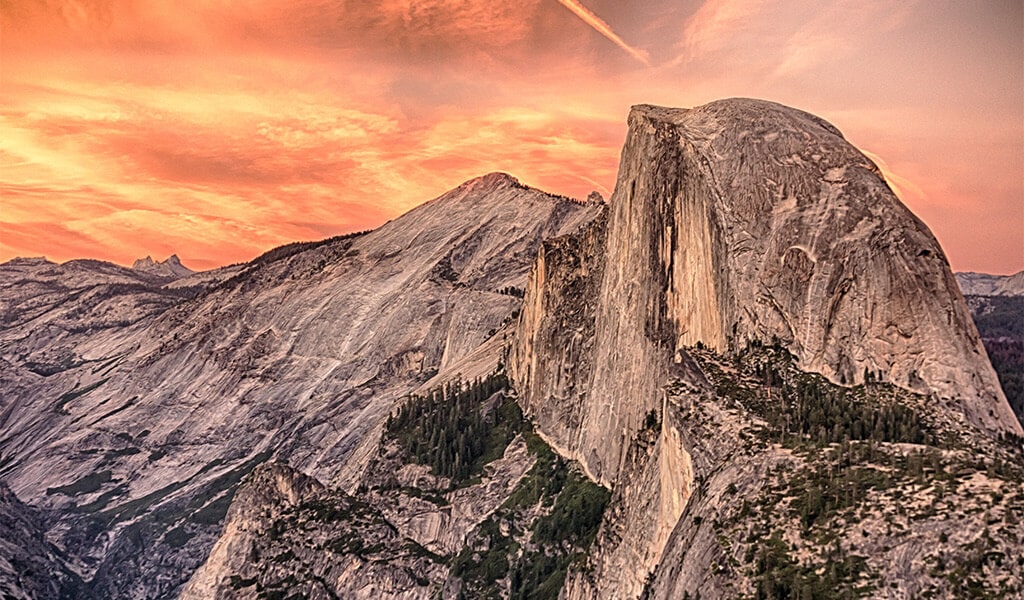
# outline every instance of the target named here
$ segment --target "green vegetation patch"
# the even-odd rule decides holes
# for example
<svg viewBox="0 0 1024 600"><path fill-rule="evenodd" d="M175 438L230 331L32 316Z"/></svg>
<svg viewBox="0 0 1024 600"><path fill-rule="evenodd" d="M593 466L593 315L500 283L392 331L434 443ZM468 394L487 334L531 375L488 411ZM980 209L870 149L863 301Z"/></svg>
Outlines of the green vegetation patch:
<svg viewBox="0 0 1024 600"><path fill-rule="evenodd" d="M501 457L508 445L522 428L523 420L522 414L514 400L503 395L493 410L485 410L485 403L498 393L507 390L508 382L504 373L497 372L485 378L468 383L457 381L432 391L426 396L413 396L388 418L385 427L387 437L396 441L405 457L413 462L430 466L435 475L450 478L453 487L466 483L483 472L485 465Z"/></svg>
<svg viewBox="0 0 1024 600"><path fill-rule="evenodd" d="M866 384L853 387L837 385L820 375L803 372L797 367L793 356L777 342L769 347L755 340L729 360L700 347L692 354L716 387L716 394L725 401L736 403L768 423L762 434L769 440L791 448L814 446L821 447L853 440L938 445L944 442L929 427L927 419L916 407L912 393L880 381L883 375L866 372ZM727 372L721 366L728 361L736 372Z"/></svg>
<svg viewBox="0 0 1024 600"><path fill-rule="evenodd" d="M866 559L862 557L845 553L838 545L828 550L826 566L816 567L801 565L790 553L790 547L777 530L769 537L760 541L755 552L754 571L756 589L755 600L787 600L791 599L826 600L864 597L870 593L870 587L858 588L854 586L866 569Z"/></svg>
<svg viewBox="0 0 1024 600"><path fill-rule="evenodd" d="M587 479L575 465L556 455L528 426L524 430L528 447L536 459L535 464L499 510L482 524L475 537L453 561L452 572L465 582L463 594L466 598L497 598L498 580L509 578L509 599L556 599L563 586L568 569L574 562L583 561L595 537L610 497L609 491ZM539 507L540 515L532 518Z"/></svg>

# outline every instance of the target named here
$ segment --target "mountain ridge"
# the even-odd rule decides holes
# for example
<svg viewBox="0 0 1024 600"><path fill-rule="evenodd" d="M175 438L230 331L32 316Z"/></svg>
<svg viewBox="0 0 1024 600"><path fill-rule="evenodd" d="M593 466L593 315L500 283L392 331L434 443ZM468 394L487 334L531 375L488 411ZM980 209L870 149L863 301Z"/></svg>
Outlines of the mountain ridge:
<svg viewBox="0 0 1024 600"><path fill-rule="evenodd" d="M1008 275L993 275L985 273L969 272L956 272L957 281L964 295L985 296L1024 296L1024 270L1015 273Z"/></svg>

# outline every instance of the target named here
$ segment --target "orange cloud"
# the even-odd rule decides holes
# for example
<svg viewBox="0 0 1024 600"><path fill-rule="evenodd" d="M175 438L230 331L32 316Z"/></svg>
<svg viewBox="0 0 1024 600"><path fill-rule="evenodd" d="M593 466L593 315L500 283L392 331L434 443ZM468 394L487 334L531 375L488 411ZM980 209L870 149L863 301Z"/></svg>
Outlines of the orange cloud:
<svg viewBox="0 0 1024 600"><path fill-rule="evenodd" d="M851 0L709 1L682 8L676 0L556 2L497 0L257 0L243 4L220 0L6 0L0 13L0 129L0 259L43 254L57 260L88 256L128 263L138 256L177 253L190 265L203 267L246 260L277 244L371 227L486 171L503 170L550 192L582 197L594 189L611 193L630 104L648 102L687 107L728 96L766 97L820 114L872 151L905 200L936 231L955 267L1005 272L1024 267L1020 202L1024 194L1024 43L1019 36L1020 6L946 2L936 11L928 4L903 3L899 9ZM635 68L650 52L653 68Z"/></svg>

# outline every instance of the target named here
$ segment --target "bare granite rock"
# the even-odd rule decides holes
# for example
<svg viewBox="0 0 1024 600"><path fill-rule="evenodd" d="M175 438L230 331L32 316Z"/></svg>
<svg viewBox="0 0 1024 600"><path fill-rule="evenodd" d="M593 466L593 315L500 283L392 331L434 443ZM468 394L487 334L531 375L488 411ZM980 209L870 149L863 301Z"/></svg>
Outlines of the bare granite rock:
<svg viewBox="0 0 1024 600"><path fill-rule="evenodd" d="M959 417L964 427L985 439L1022 432L1005 399L941 248L926 227L897 200L873 163L851 146L833 126L810 114L768 102L736 98L689 110L634 106L607 223L543 245L531 275L509 367L525 410L536 422L540 434L563 454L580 461L592 478L614 488L615 495L585 574L569 575L566 598L637 597L650 573L670 573L685 584L664 597L697 590L717 563L706 545L681 554L677 535L688 511L718 511L720 504L698 493L713 474L742 494L758 489L758 479L775 459L771 451L742 462L730 457L739 444L743 410L733 418L725 408L706 407L718 426L699 429L673 407L681 396L666 392L667 382L676 381L698 397L708 397L705 376L693 368L687 352L697 344L729 355L757 342L782 344L802 369L848 387L878 380L924 395L938 412ZM662 416L660 435L644 434L645 417L653 412Z"/></svg>
<svg viewBox="0 0 1024 600"><path fill-rule="evenodd" d="M373 507L341 492L331 492L317 481L283 465L274 463L259 467L239 489L229 511L223 533L211 551L208 561L195 572L179 597L183 599L207 600L254 597L258 592L327 600L332 598L375 599L383 597L427 600L430 596L430 584L443 582L444 569L416 544L398 534L390 523Z"/></svg>
<svg viewBox="0 0 1024 600"><path fill-rule="evenodd" d="M374 451L383 420L401 398L447 367L459 364L506 324L519 306L530 265L542 240L575 230L602 210L599 203L584 204L529 188L507 175L496 173L470 181L372 232L282 247L242 266L168 282L145 272L92 261L54 265L41 260L19 260L4 264L0 338L0 424L4 430L0 476L23 500L60 516L48 526L48 536L79 561L80 575L102 595L109 597L153 597L173 593L206 558L238 482L258 464L273 457L328 483L354 487Z"/></svg>
<svg viewBox="0 0 1024 600"><path fill-rule="evenodd" d="M803 368L844 384L862 383L866 373L915 391L932 394L964 413L973 424L990 433L1022 432L1005 399L943 253L928 229L897 200L874 165L828 124L806 113L768 102L729 99L691 110L634 107L607 228L606 250L586 248L579 267L569 277L542 252L535 266L518 333L512 373L528 407L545 406L545 411L578 415L566 427L566 420L541 421L553 444L580 460L600 482L615 482L628 444L644 413L657 406L658 391L681 349L699 342L723 352L741 347L749 340L781 340L799 359ZM597 290L588 304L547 312L546 306L583 288ZM573 310L589 312L576 327L580 339L567 346L562 323ZM568 363L580 364L580 376L562 377ZM555 337L561 342L537 349L535 340Z"/></svg>

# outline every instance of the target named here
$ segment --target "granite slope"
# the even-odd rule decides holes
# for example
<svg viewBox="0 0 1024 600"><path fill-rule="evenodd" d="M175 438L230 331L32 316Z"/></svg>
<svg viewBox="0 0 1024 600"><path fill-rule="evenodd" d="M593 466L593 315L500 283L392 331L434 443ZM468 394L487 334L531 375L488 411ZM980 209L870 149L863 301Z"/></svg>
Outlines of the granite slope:
<svg viewBox="0 0 1024 600"><path fill-rule="evenodd" d="M468 182L369 233L285 247L212 278L195 275L171 282L141 271L102 265L101 276L119 284L145 278L152 283L107 299L124 315L116 328L103 323L75 329L41 324L63 310L99 312L97 302L75 303L76 294L56 289L38 315L18 314L5 320L3 356L3 463L0 474L22 501L51 512L48 535L78 561L80 575L103 597L158 597L175 592L208 554L237 483L257 465L273 457L333 485L355 481L375 449L381 423L397 400L447 366L458 363L505 324L522 300L509 289L521 289L540 241L578 228L600 210L600 206L544 194L504 174L491 174ZM25 359L60 347L61 360L49 360L47 374L33 372ZM27 269L32 265L8 263L5 269ZM43 271L70 267L37 265Z"/></svg>

